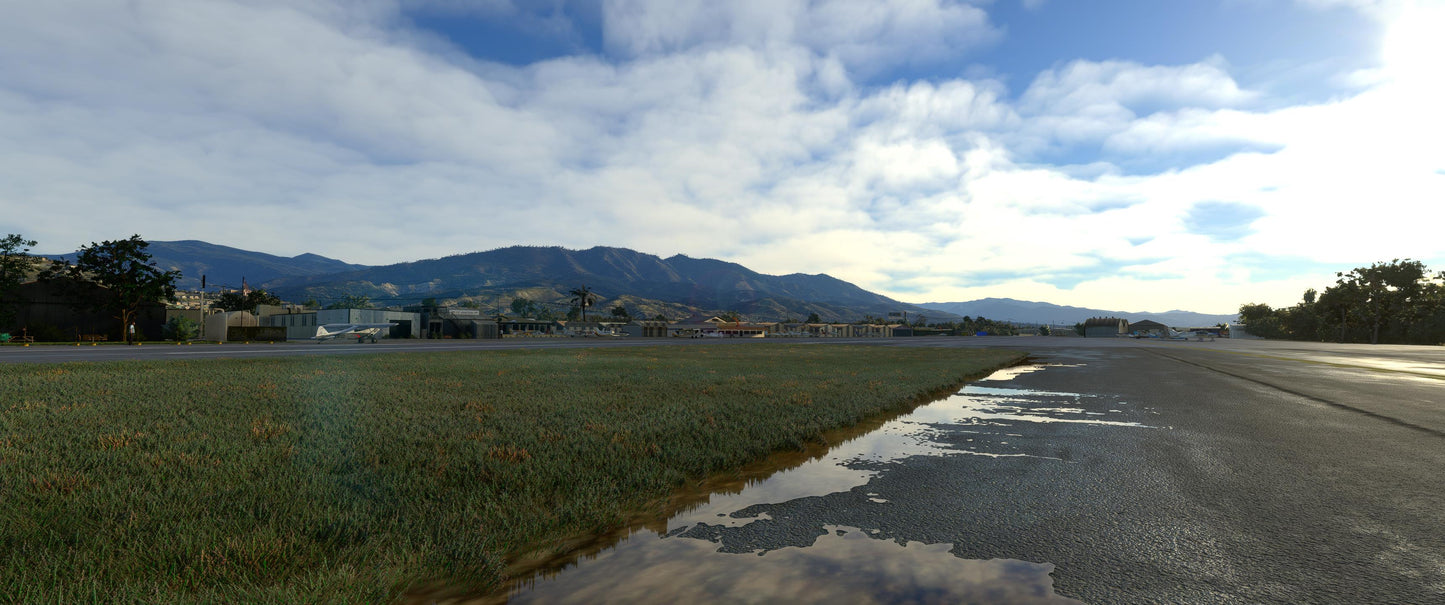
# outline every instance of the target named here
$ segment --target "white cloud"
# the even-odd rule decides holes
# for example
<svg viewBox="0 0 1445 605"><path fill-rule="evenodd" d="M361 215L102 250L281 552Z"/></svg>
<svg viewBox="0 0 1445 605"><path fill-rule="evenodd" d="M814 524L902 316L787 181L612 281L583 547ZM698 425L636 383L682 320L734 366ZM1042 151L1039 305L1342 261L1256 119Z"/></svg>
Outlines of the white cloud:
<svg viewBox="0 0 1445 605"><path fill-rule="evenodd" d="M1117 137L1110 145L1128 145L1147 133L1150 123L1139 124L1140 117L1158 121L1176 120L1175 113L1187 114L1202 109L1245 108L1260 97L1258 93L1240 88L1217 57L1205 62L1179 66L1148 66L1122 61L1098 62L1079 60L1040 73L1023 93L1018 104L1018 111L1030 118L1015 135L1014 142L1020 149L1033 150L1052 146L1104 141Z"/></svg>
<svg viewBox="0 0 1445 605"><path fill-rule="evenodd" d="M1211 110L1190 108L1172 112L1161 112L1130 121L1106 136L1103 145L1105 149L1121 153L1140 154L1197 149L1223 145L1244 146L1255 145L1270 146L1282 143L1282 136L1272 136L1275 130L1270 126L1268 114L1235 110Z"/></svg>
<svg viewBox="0 0 1445 605"><path fill-rule="evenodd" d="M970 49L994 34L976 5L927 1L856 5L830 3L609 3L605 12L608 45L621 57L566 57L521 67L487 64L444 53L405 26L394 3L232 3L215 0L175 3L140 0L126 4L30 3L7 7L0 34L0 231L25 233L49 252L138 232L151 239L194 238L280 254L315 252L362 263L388 263L516 244L619 245L654 253L723 257L771 273L824 272L910 300L1011 296L1084 305L1227 312L1245 300L1290 304L1309 280L1258 276L1228 259L1242 253L1309 258L1346 267L1399 256L1445 260L1437 225L1445 224L1445 175L1438 85L1409 29L1398 30L1390 60L1349 96L1316 105L1264 108L1260 93L1240 88L1221 59L1171 66L1075 61L1043 73L1014 100L999 81L950 79L865 88L854 75L872 66L911 60L905 41L927 53ZM1107 165L1056 167L1033 159L1040 148L1082 142L1128 158L1223 148L1223 155L1149 175L1125 175ZM1264 214L1239 241L1217 241L1188 231L1184 217L1202 201L1258 207ZM315 225L356 225L354 229L302 230ZM852 10L881 11L860 22Z"/></svg>
<svg viewBox="0 0 1445 605"><path fill-rule="evenodd" d="M1085 114L1124 108L1137 112L1138 108L1229 107L1245 105L1256 98L1258 94L1240 89L1217 58L1206 62L1180 66L1147 66L1125 61L1109 61L1099 62L1076 60L1060 68L1047 70L1037 76L1022 98L1022 106L1033 114Z"/></svg>
<svg viewBox="0 0 1445 605"><path fill-rule="evenodd" d="M867 74L891 64L934 60L995 41L999 34L989 23L985 11L968 3L945 0L888 0L881 2L858 2L850 0L746 0L734 2L713 2L702 0L611 0L604 5L606 44L611 51L630 57L689 51L696 48L741 45L753 48L802 47L820 55L836 57L853 69Z"/></svg>

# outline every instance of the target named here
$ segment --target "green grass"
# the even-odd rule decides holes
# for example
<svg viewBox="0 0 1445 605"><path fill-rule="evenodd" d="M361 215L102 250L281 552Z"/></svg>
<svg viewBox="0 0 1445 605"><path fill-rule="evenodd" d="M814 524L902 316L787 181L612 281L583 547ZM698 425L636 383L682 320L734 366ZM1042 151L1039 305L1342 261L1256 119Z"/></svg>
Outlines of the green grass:
<svg viewBox="0 0 1445 605"><path fill-rule="evenodd" d="M479 591L495 586L509 558L580 534L609 530L660 502L683 483L743 465L779 449L798 448L827 430L909 407L958 385L962 380L1019 359L1016 352L926 348L752 345L312 357L275 359L0 366L0 602L387 602L422 585L441 583Z"/></svg>

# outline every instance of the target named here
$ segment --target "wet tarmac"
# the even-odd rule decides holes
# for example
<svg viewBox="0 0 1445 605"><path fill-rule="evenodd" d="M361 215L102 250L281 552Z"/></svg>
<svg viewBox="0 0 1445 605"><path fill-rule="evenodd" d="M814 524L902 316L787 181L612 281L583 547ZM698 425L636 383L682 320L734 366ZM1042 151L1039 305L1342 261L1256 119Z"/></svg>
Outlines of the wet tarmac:
<svg viewBox="0 0 1445 605"><path fill-rule="evenodd" d="M1164 344L1115 342L1061 346L1034 347L1042 364L1007 371L969 385L957 395L833 440L834 448L780 457L733 479L705 485L667 518L644 521L615 543L595 545L545 566L504 595L478 596L476 600L521 602L1236 603L1445 603L1445 473L1445 441L1434 427L1445 427L1445 383L1427 376L1442 369L1432 349L1417 356L1368 350L1356 361L1344 349L1243 349L1247 356L1210 343Z"/></svg>
<svg viewBox="0 0 1445 605"><path fill-rule="evenodd" d="M1064 423L1102 430L1161 430L1137 421L1128 403L1107 396L1007 387L1018 376L1046 369L1034 364L1000 371L952 396L865 430L800 463L796 456L780 456L772 462L775 472L745 482L741 490L725 490L693 498L701 501L648 530L640 528L605 550L590 552L565 568L522 578L506 593L512 603L839 602L876 603L1078 603L1053 593L1050 562L1007 559L974 560L958 557L950 540L931 542L906 539L887 531L886 523L862 522L855 525L811 524L804 528L769 511L824 498L849 498L863 519L886 517L893 503L887 494L868 486L898 463L917 457L970 457L985 465L996 459L1027 458L1055 465L1074 464L1065 451L1039 451L1014 429L1019 424ZM767 463L750 471L762 475L769 471ZM501 594L484 599L500 602Z"/></svg>

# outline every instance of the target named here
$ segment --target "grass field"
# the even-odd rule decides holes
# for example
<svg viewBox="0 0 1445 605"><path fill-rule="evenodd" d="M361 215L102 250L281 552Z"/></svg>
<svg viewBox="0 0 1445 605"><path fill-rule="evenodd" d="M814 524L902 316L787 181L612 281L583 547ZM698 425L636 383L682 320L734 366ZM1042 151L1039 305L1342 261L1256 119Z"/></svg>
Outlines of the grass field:
<svg viewBox="0 0 1445 605"><path fill-rule="evenodd" d="M495 586L508 558L571 536L613 528L689 481L742 465L778 449L797 448L823 432L947 393L964 379L1017 360L1019 353L961 349L751 345L420 354L244 360L0 366L0 602L385 602L419 586L441 583L479 591Z"/></svg>

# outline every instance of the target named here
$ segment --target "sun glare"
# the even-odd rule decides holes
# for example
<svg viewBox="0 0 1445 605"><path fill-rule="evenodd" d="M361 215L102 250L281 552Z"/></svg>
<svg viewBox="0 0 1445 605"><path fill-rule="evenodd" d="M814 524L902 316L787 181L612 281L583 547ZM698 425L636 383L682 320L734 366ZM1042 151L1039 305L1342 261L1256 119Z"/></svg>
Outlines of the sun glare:
<svg viewBox="0 0 1445 605"><path fill-rule="evenodd" d="M1445 4L1430 2L1407 2L1385 32L1382 49L1383 67L1392 80L1415 87L1425 86L1435 93L1440 93L1441 72L1445 72L1445 36L1440 35L1445 29Z"/></svg>
<svg viewBox="0 0 1445 605"><path fill-rule="evenodd" d="M1393 150L1396 164L1434 172L1445 168L1445 155L1438 146L1439 137L1445 136L1445 122L1438 118L1437 113L1445 94L1445 82L1441 75L1445 70L1445 38L1439 34L1445 30L1445 3L1432 0L1404 3L1387 28L1381 48L1382 70L1385 77L1378 99L1382 104L1369 114L1369 122L1383 141L1383 148Z"/></svg>

